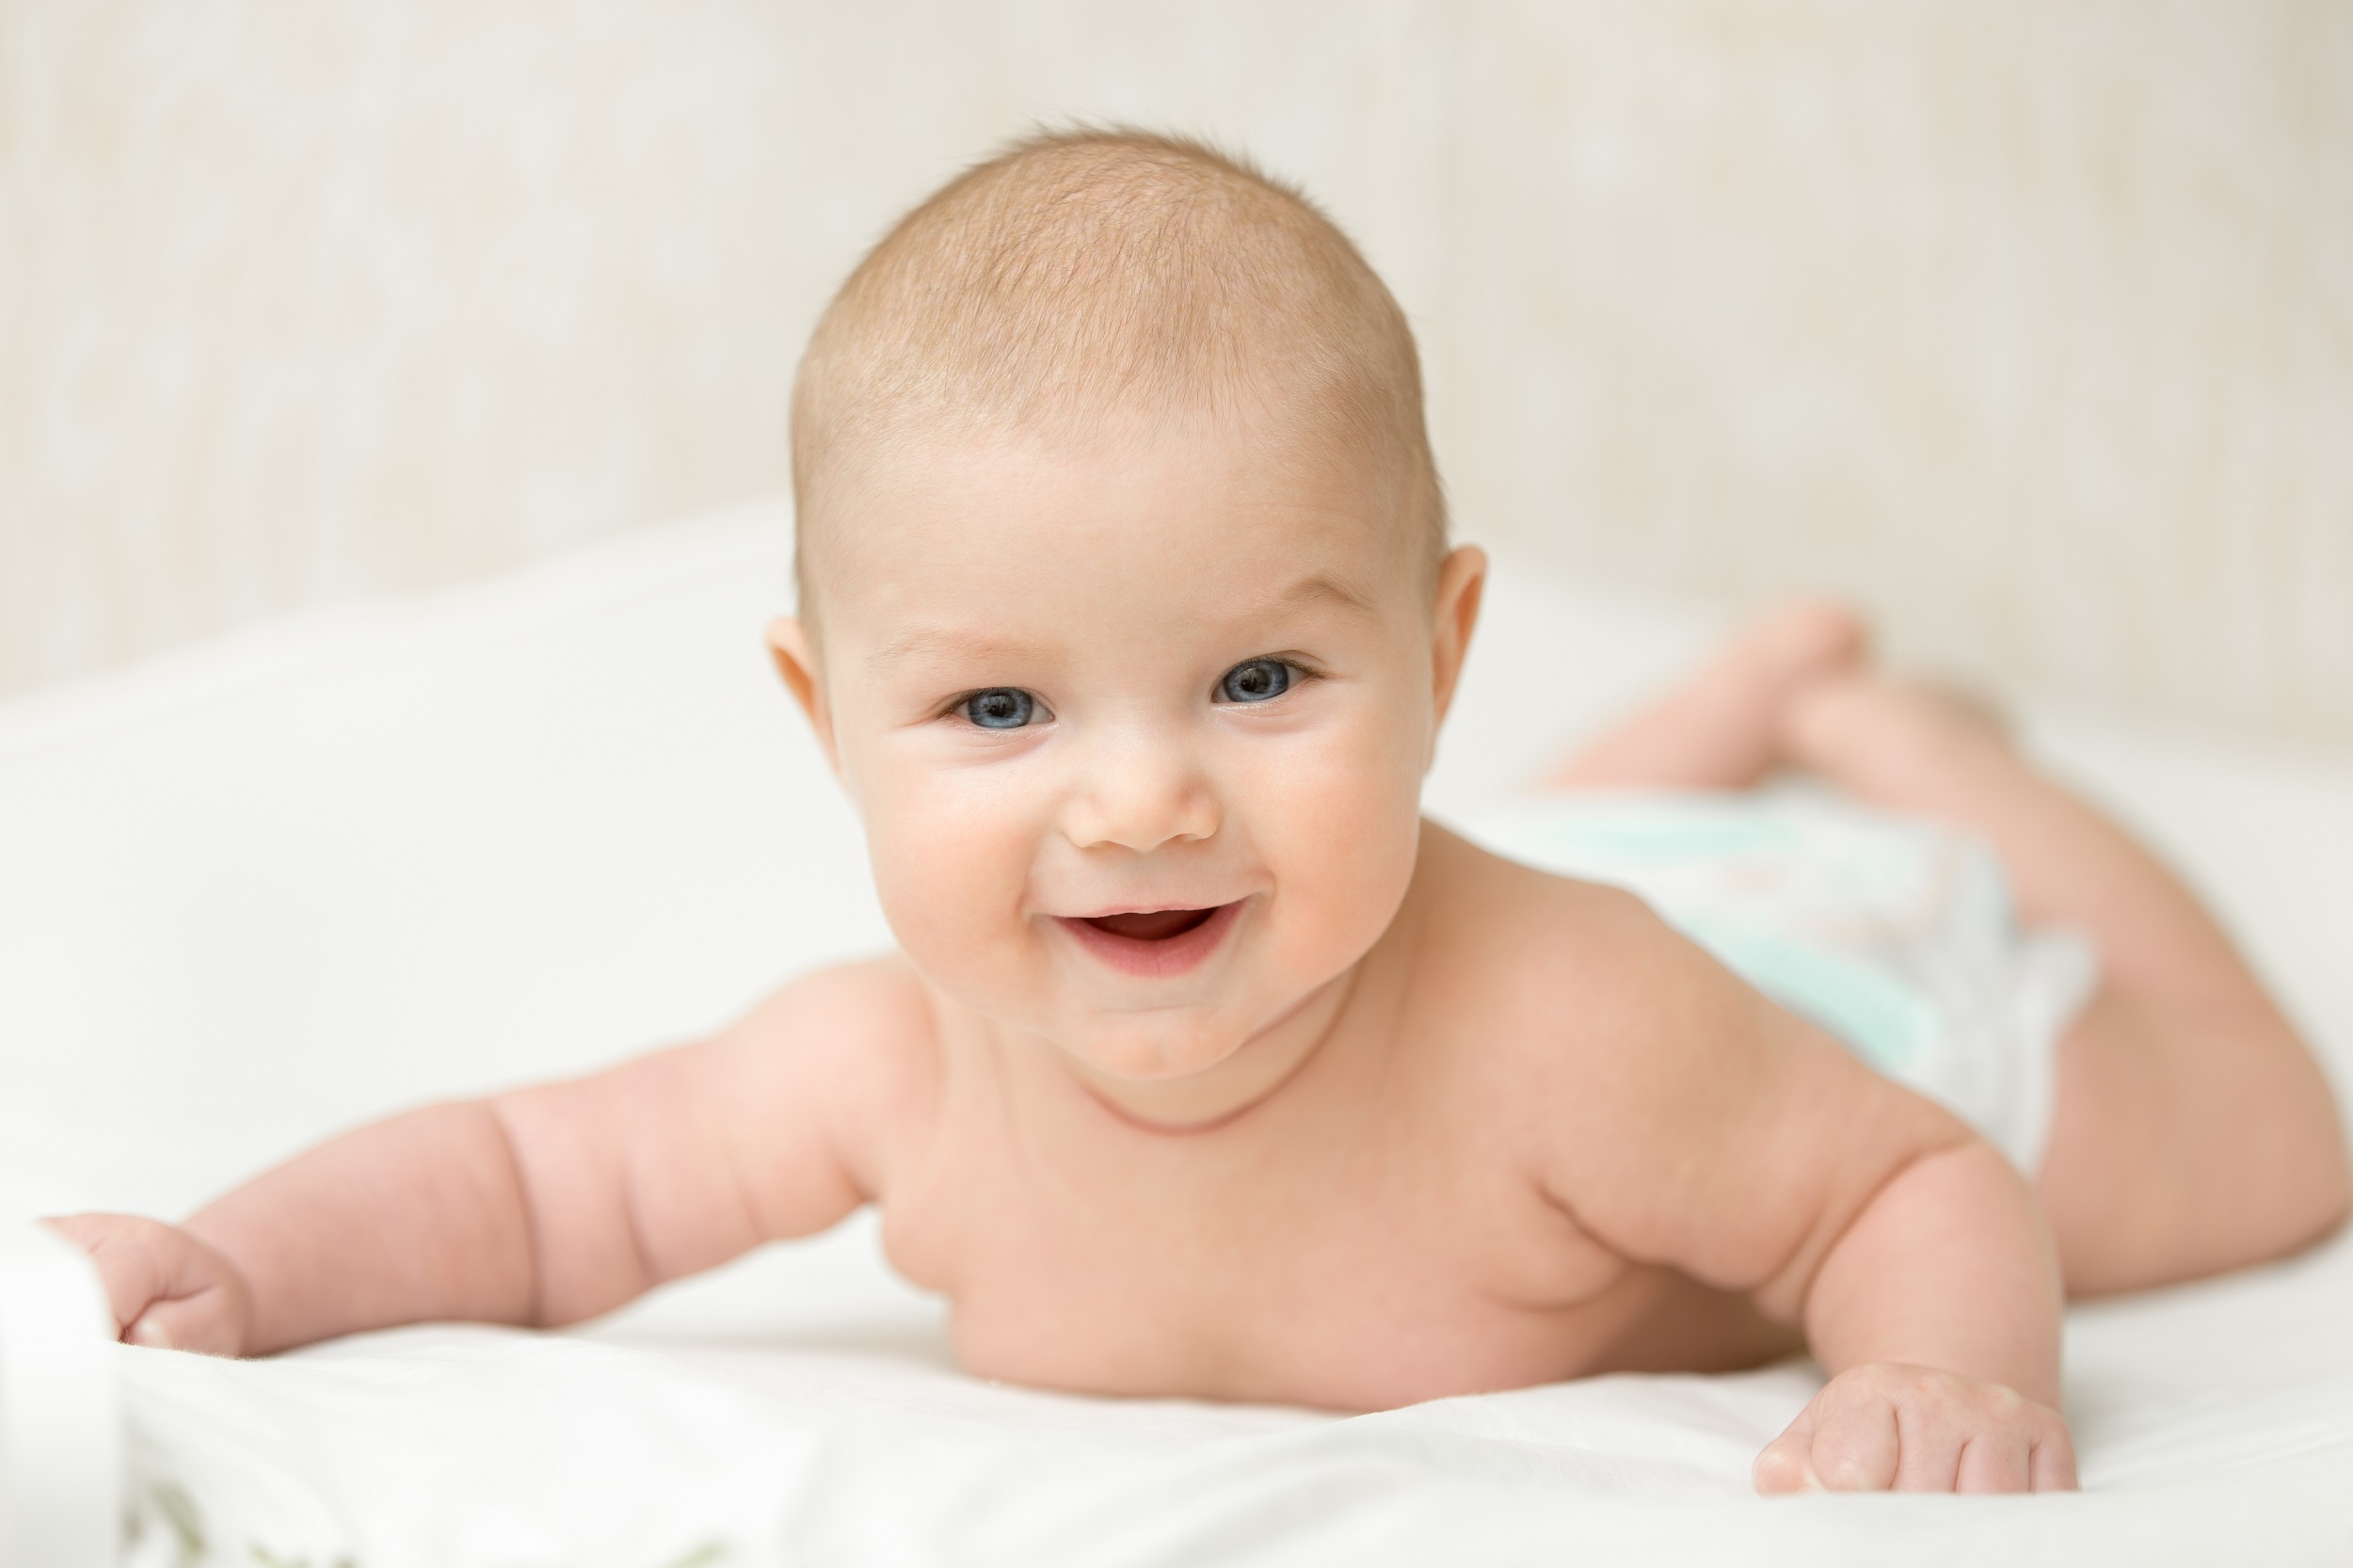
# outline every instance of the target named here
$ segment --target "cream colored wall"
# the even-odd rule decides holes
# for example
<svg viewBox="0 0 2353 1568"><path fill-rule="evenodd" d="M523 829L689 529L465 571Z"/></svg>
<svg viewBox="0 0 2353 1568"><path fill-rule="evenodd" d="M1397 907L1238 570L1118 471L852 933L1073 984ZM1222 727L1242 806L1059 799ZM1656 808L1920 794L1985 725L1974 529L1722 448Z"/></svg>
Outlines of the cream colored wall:
<svg viewBox="0 0 2353 1568"><path fill-rule="evenodd" d="M2353 5L1941 4L1575 8L1521 0L1483 5L1455 66L1463 94L1451 193L1456 248L1443 333L1445 450L1467 518L1541 533L1565 555L1624 575L1747 597L1814 582L1854 592L1885 612L1899 649L2002 687L2026 682L2122 707L2260 732L2353 741Z"/></svg>
<svg viewBox="0 0 2353 1568"><path fill-rule="evenodd" d="M1545 0L840 5L495 0L0 0L0 688L24 689L293 606L452 579L782 482L785 392L799 343L831 285L893 214L968 157L1036 118L1114 117L1216 134L1307 182L1359 236L1415 315L1433 365L1433 417L1464 530L1516 537L1623 578L1746 600L1813 584L1858 594L1886 616L1899 650L1972 676L2257 733L2353 742L2353 15L2345 4L1559 4Z"/></svg>

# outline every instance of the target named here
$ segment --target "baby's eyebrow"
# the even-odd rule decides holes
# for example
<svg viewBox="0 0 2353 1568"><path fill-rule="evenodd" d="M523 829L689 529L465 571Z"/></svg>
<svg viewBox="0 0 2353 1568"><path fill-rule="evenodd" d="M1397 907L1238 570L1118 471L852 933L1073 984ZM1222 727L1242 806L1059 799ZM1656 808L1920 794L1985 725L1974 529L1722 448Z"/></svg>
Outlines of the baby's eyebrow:
<svg viewBox="0 0 2353 1568"><path fill-rule="evenodd" d="M1377 615L1377 607L1369 596L1338 578L1320 573L1301 580L1280 594L1266 601L1270 607L1284 607L1321 600L1327 600L1364 615Z"/></svg>
<svg viewBox="0 0 2353 1568"><path fill-rule="evenodd" d="M920 657L948 657L965 660L1003 661L1037 656L1044 650L1036 645L967 629L916 626L901 632L865 658L869 668L883 672ZM1318 572L1301 579L1280 592L1236 605L1237 619L1317 602L1328 602L1356 614L1374 616L1379 611L1369 597L1337 576Z"/></svg>
<svg viewBox="0 0 2353 1568"><path fill-rule="evenodd" d="M870 668L884 670L905 663L915 657L946 655L970 659L1001 659L1037 652L1032 645L971 631L917 627L902 632L866 657Z"/></svg>

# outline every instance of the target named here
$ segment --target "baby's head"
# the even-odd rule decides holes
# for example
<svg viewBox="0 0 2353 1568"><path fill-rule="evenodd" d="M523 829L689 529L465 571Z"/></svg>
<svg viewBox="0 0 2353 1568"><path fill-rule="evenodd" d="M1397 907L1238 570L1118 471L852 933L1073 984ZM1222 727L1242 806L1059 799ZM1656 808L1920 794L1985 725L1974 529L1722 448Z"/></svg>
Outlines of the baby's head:
<svg viewBox="0 0 2353 1568"><path fill-rule="evenodd" d="M882 901L906 953L937 986L983 1013L1051 1040L1108 1087L1230 1074L1248 1043L1332 991L1387 929L1409 886L1418 843L1418 791L1474 616L1481 565L1476 550L1448 551L1413 340L1398 306L1343 235L1302 197L1205 148L1152 136L1084 133L1035 138L967 173L903 220L850 278L817 329L799 375L792 424L802 615L776 628L777 658L863 814Z"/></svg>

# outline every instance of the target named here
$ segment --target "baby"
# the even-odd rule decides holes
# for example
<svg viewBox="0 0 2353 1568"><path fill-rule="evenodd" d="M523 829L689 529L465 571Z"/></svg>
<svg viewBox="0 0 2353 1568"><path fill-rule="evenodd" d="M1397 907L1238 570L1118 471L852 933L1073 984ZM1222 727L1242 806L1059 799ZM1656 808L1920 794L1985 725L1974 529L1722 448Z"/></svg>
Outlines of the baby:
<svg viewBox="0 0 2353 1568"><path fill-rule="evenodd" d="M2047 1031L2055 1100L2022 1170L1961 1120L1736 975L1631 893L1504 859L1419 818L1417 798L1478 615L1484 557L1447 540L1411 333L1391 296L1340 233L1303 198L1200 146L1139 134L1040 136L962 176L904 219L854 273L814 334L794 394L801 614L772 628L774 658L861 814L899 953L798 979L722 1034L581 1080L417 1111L335 1139L174 1225L112 1215L56 1222L94 1256L128 1341L244 1355L420 1319L570 1324L776 1239L807 1237L873 1203L895 1267L952 1301L954 1349L974 1373L1064 1389L1372 1408L1615 1370L1740 1368L1810 1346L1829 1381L1754 1465L1758 1487L2014 1492L2075 1484L2058 1369L2064 1296L2174 1281L2282 1254L2337 1225L2349 1191L2335 1107L2316 1065L2211 918L2128 836L2023 763L1994 728L1956 702L1869 674L1859 629L1836 610L1798 605L1757 624L1663 701L1566 767L1564 785L1734 790L1799 768L1869 804L1960 824L1995 848L2026 921L2075 928L2097 945L2097 989Z"/></svg>

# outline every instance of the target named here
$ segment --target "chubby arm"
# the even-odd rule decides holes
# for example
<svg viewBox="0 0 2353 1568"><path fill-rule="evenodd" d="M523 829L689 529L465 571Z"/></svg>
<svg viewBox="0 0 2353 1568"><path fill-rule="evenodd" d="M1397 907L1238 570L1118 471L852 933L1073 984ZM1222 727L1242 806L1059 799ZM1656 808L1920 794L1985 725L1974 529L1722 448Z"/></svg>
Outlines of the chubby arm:
<svg viewBox="0 0 2353 1568"><path fill-rule="evenodd" d="M1915 1152L1870 1196L1819 1263L1803 1296L1803 1322L1817 1356L1833 1373L1872 1362L1944 1368L2001 1384L2048 1407L2060 1402L2059 1332L2064 1299L2055 1250L2033 1193L2000 1154L1974 1138Z"/></svg>
<svg viewBox="0 0 2353 1568"><path fill-rule="evenodd" d="M809 1234L834 1224L875 1192L901 1112L921 1091L930 1028L921 999L893 964L833 970L795 983L713 1040L656 1054L589 1078L409 1112L337 1138L222 1197L178 1228L123 1216L88 1215L54 1223L93 1255L126 1339L223 1353L253 1355L362 1329L437 1319L554 1325L601 1314L667 1280L714 1266L768 1240Z"/></svg>
<svg viewBox="0 0 2353 1568"><path fill-rule="evenodd" d="M1874 1074L1819 1031L1775 1007L1684 942L1622 907L1615 912L1618 1016L1593 1019L1612 1059L1642 1063L1643 1070L1608 1072L1582 1100L1577 1122L1591 1133L1556 1144L1548 1185L1585 1225L1630 1258L1673 1266L1716 1288L1747 1294L1769 1317L1800 1322L1833 1382L1757 1463L1760 1489L2022 1490L2073 1486L2073 1459L2057 1409L2063 1292L2055 1251L2034 1192L2006 1160L1944 1111Z"/></svg>
<svg viewBox="0 0 2353 1568"><path fill-rule="evenodd" d="M1872 1195L1817 1268L1803 1304L1808 1337L1833 1379L1757 1461L1754 1481L1766 1493L1816 1489L1999 1492L2069 1490L2077 1485L2072 1441L2059 1409L2059 1327L2064 1297L2056 1253L2034 1198L2003 1156L1975 1140L1915 1155Z"/></svg>

